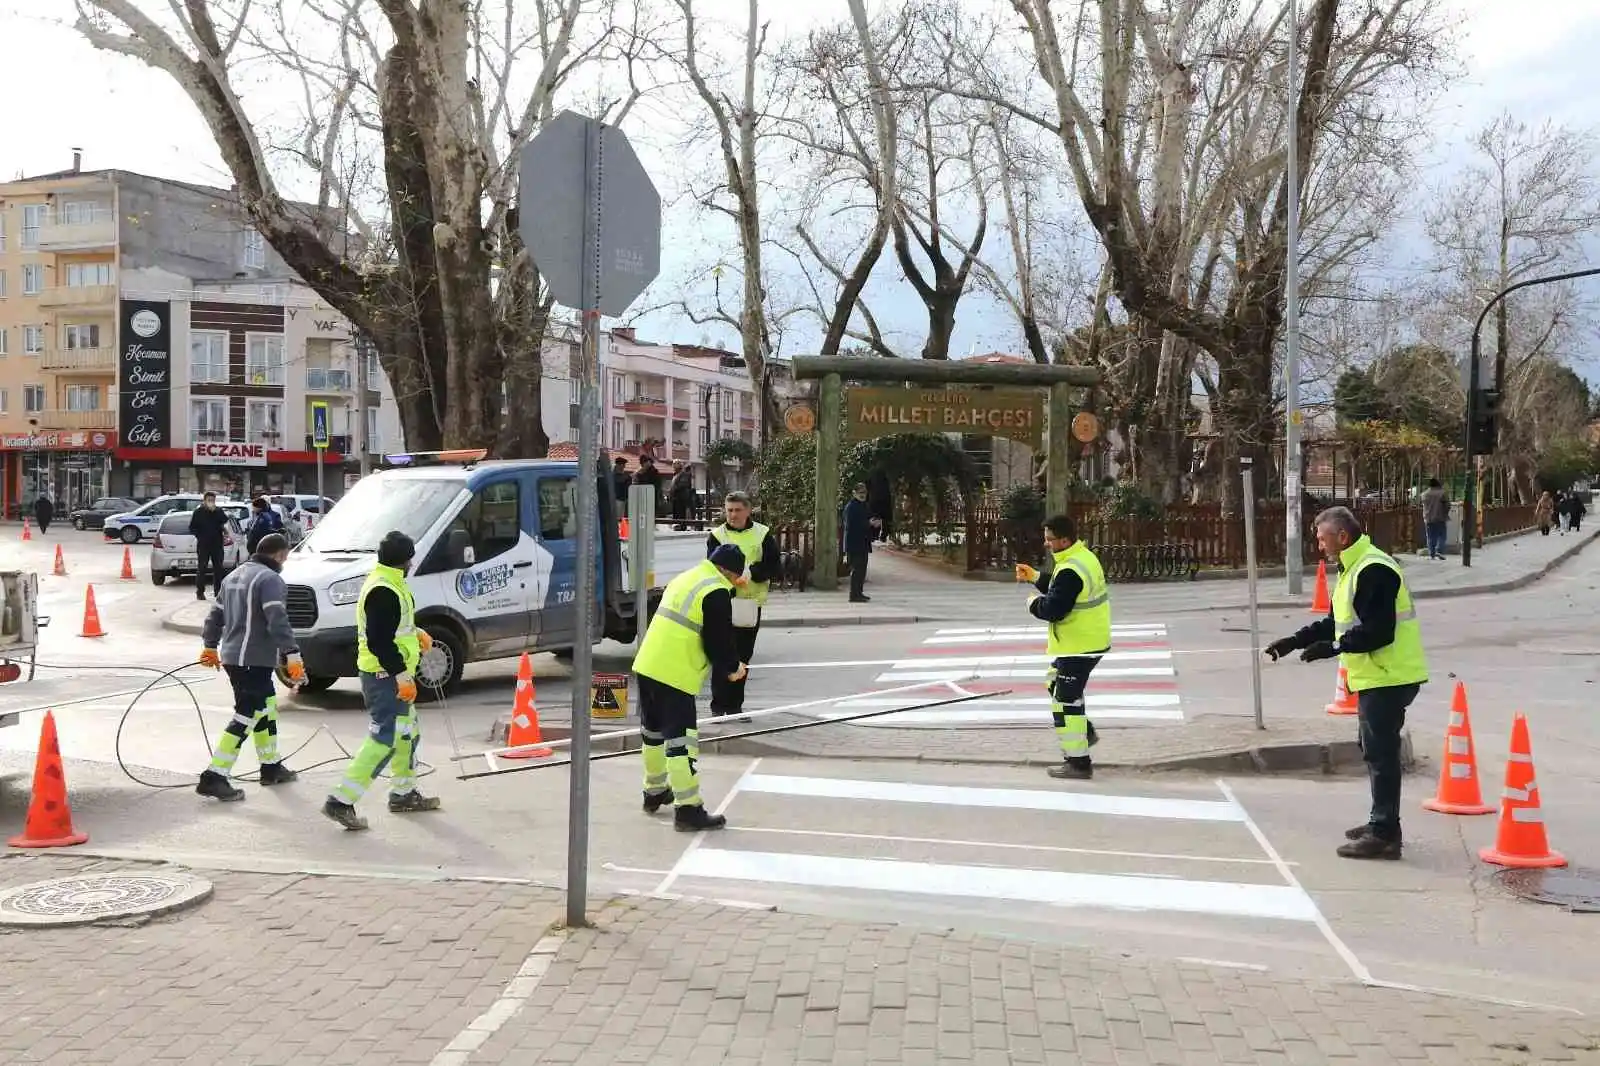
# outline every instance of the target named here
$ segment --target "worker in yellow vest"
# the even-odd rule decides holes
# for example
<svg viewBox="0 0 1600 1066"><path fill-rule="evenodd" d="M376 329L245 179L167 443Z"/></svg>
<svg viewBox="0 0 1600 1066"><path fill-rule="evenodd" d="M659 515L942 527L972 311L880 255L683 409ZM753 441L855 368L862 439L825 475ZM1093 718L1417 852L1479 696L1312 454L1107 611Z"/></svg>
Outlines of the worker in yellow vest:
<svg viewBox="0 0 1600 1066"><path fill-rule="evenodd" d="M1016 567L1017 580L1033 584L1036 590L1028 602L1029 613L1048 624L1047 651L1050 661L1046 684L1052 700L1052 715L1064 762L1047 770L1052 778L1089 780L1094 774L1089 748L1098 741L1086 711L1085 692L1091 673L1111 645L1111 606L1103 567L1094 553L1077 536L1071 516L1057 514L1044 522L1044 541L1054 560L1052 574L1042 575L1033 567L1023 563Z"/></svg>
<svg viewBox="0 0 1600 1066"><path fill-rule="evenodd" d="M708 677L742 682L748 666L737 657L732 615L734 581L746 572L746 560L738 545L718 546L705 561L677 576L667 585L634 662L640 704L645 813L654 813L669 803L675 806L675 829L683 832L722 829L727 819L706 813L699 788L696 697Z"/></svg>
<svg viewBox="0 0 1600 1066"><path fill-rule="evenodd" d="M1368 822L1346 831L1347 842L1337 849L1338 856L1355 859L1400 859L1402 852L1400 805L1402 784L1401 735L1407 711L1429 674L1414 603L1399 563L1372 544L1356 516L1347 508L1333 506L1316 517L1317 543L1328 559L1341 567L1329 615L1268 646L1264 653L1274 661L1298 649L1304 662L1339 658L1346 671L1347 690L1357 695L1359 738L1370 781L1371 807Z"/></svg>
<svg viewBox="0 0 1600 1066"><path fill-rule="evenodd" d="M739 661L747 664L752 661L760 625L761 610L767 600L771 579L780 572L781 560L776 541L769 527L752 519L750 498L743 492L731 492L724 499L725 522L711 530L707 542L708 557L721 545L733 545L741 550L748 569L734 583L733 625ZM744 708L745 680L732 681L714 672L712 676L711 711L714 717L739 714Z"/></svg>

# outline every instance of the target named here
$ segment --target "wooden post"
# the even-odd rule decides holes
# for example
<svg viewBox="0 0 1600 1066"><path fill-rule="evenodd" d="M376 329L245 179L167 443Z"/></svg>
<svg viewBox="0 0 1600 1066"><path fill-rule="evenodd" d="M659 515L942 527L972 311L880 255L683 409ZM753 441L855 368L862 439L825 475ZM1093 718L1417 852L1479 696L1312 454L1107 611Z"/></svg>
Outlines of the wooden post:
<svg viewBox="0 0 1600 1066"><path fill-rule="evenodd" d="M842 383L838 373L830 373L821 378L816 432L817 440L815 469L814 560L813 585L820 590L832 591L838 588L839 543L839 458L842 411Z"/></svg>
<svg viewBox="0 0 1600 1066"><path fill-rule="evenodd" d="M1046 494L1046 513L1051 516L1066 513L1068 509L1069 488L1072 478L1072 466L1070 456L1070 444L1071 422L1074 416L1071 386L1065 382L1056 382L1049 387L1046 446L1047 450Z"/></svg>

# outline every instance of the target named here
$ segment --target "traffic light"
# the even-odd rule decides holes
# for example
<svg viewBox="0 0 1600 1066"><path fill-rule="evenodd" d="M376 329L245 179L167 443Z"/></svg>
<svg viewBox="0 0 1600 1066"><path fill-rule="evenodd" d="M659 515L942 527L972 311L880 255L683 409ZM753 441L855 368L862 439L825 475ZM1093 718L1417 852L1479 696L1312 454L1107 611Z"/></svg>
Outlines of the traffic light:
<svg viewBox="0 0 1600 1066"><path fill-rule="evenodd" d="M1483 390L1478 392L1469 412L1469 434L1468 449L1469 455L1491 455L1496 451L1497 442L1500 395L1497 390Z"/></svg>

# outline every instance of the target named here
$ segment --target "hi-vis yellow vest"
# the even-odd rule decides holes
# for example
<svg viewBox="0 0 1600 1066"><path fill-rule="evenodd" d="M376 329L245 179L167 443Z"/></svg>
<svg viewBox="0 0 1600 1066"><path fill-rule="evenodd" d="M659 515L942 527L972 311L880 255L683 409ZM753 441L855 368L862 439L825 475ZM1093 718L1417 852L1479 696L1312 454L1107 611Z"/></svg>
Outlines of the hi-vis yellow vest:
<svg viewBox="0 0 1600 1066"><path fill-rule="evenodd" d="M1339 638L1358 621L1353 604L1354 591L1359 573L1368 566L1385 566L1393 570L1401 582L1395 605L1396 621L1393 643L1374 652L1341 653L1341 662L1346 671L1348 691L1359 692L1375 688L1419 684L1428 681L1428 669L1413 601L1402 570L1394 559L1374 546L1368 537L1364 535L1341 553L1340 560L1343 569L1332 598L1335 634Z"/></svg>
<svg viewBox="0 0 1600 1066"><path fill-rule="evenodd" d="M721 544L732 544L740 548L744 555L747 568L753 568L761 561L763 544L770 531L768 527L758 522L753 522L744 530L734 530L724 524L714 528L711 535ZM737 598L751 599L763 605L768 601L769 583L751 580L741 587L735 587L734 594Z"/></svg>
<svg viewBox="0 0 1600 1066"><path fill-rule="evenodd" d="M404 660L407 672L414 673L420 661L421 647L414 615L415 609L413 596L406 582L404 572L396 568L378 565L369 575L362 587L357 604L358 653L357 665L360 672L373 674L382 673L384 668L379 660L369 649L367 643L365 602L370 591L379 587L392 589L400 602L401 614L395 640Z"/></svg>
<svg viewBox="0 0 1600 1066"><path fill-rule="evenodd" d="M710 674L711 666L702 642L704 598L717 589L732 589L732 585L718 568L707 560L674 578L664 589L660 605L652 619L634 663L635 672L692 695L698 693Z"/></svg>
<svg viewBox="0 0 1600 1066"><path fill-rule="evenodd" d="M1111 612L1108 589L1102 565L1093 552L1080 539L1062 552L1055 553L1052 583L1068 569L1078 576L1082 584L1082 590L1066 618L1050 624L1047 648L1051 658L1099 653L1109 649L1111 642Z"/></svg>

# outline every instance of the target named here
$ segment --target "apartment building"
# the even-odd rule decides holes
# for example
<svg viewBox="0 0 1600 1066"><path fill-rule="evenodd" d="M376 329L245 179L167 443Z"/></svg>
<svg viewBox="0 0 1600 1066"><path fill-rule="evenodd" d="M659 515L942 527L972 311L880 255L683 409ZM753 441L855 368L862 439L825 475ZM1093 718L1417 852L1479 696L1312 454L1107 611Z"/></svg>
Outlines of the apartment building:
<svg viewBox="0 0 1600 1066"><path fill-rule="evenodd" d="M315 300L246 220L230 192L115 170L84 171L77 153L71 170L0 183L0 511L13 516L47 488L60 506L75 506L103 494L146 496L205 483L219 475L207 463L219 449L194 450L196 442L268 445L264 456L246 447L247 461L225 476L242 481L242 468L264 487L306 490L317 459L303 440L308 387L330 393L330 407L353 408L348 326ZM330 447L326 461L342 464L346 450Z"/></svg>

